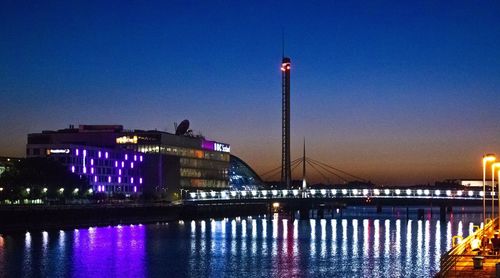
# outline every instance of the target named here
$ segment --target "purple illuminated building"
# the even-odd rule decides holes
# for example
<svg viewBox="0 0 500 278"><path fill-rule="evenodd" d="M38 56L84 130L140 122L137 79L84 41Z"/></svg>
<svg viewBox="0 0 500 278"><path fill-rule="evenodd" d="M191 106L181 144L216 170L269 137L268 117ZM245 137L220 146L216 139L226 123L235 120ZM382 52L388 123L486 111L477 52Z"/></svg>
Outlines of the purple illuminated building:
<svg viewBox="0 0 500 278"><path fill-rule="evenodd" d="M186 134L179 135L153 130L149 131L139 130L124 130L121 125L80 125L77 129L72 126L67 129L28 134L27 157L48 157L59 161L68 167L68 170L88 178L95 192L104 192L108 194L123 193L127 195L144 194L162 196L172 200L179 198L182 190L217 190L228 189L229 185L228 173L230 157L230 148L228 144L207 140L203 137Z"/></svg>

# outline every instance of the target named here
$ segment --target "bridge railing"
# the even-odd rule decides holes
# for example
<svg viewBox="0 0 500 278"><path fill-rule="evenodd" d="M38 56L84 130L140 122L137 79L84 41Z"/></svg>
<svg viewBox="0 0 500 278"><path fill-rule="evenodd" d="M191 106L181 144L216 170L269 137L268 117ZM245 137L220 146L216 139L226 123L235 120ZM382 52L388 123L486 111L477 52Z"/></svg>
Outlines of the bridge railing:
<svg viewBox="0 0 500 278"><path fill-rule="evenodd" d="M411 188L372 188L368 189L348 188L340 188L336 189L280 189L258 190L234 190L212 191L191 191L184 195L185 200L195 201L216 200L247 199L267 199L300 198L410 198L437 199L483 200L484 192L480 190L468 189L439 189ZM486 192L486 199L490 200L495 197L495 192Z"/></svg>
<svg viewBox="0 0 500 278"><path fill-rule="evenodd" d="M446 253L441 256L440 263L440 271L434 277L447 277L448 275L458 263L467 260L468 263L472 262L472 258L477 255L467 253L468 248L472 240L477 236L480 238L486 234L492 233L492 232L496 227L497 219L489 221L482 229L477 230L464 239L460 241L460 243L456 245Z"/></svg>

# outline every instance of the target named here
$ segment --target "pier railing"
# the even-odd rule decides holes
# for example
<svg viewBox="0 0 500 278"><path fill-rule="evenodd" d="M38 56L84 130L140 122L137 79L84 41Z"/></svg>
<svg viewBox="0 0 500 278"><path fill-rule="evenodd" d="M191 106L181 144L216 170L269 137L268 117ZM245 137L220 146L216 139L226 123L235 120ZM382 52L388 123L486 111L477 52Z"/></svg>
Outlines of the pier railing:
<svg viewBox="0 0 500 278"><path fill-rule="evenodd" d="M441 256L440 263L440 272L435 275L435 277L448 277L450 273L460 262L464 262L471 263L473 259L476 255L471 254L467 252L471 242L477 235L480 238L486 234L491 233L496 227L497 219L490 221L481 229L476 230L476 231L464 239L445 254Z"/></svg>

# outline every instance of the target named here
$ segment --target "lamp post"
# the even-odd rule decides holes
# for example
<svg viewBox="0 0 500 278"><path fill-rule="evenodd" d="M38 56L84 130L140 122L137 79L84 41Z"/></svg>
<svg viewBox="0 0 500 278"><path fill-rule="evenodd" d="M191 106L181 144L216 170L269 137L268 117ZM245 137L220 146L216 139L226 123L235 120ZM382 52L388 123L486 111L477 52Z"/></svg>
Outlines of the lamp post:
<svg viewBox="0 0 500 278"><path fill-rule="evenodd" d="M496 160L496 158L494 154L487 154L485 155L484 155L482 160L483 164L483 224L485 227L486 223L486 166L487 162L492 162Z"/></svg>
<svg viewBox="0 0 500 278"><path fill-rule="evenodd" d="M500 228L500 183L498 187L497 186L498 192L498 204L499 208L498 211L499 215L498 220L499 226ZM500 181L500 170L498 170L497 175L498 180Z"/></svg>
<svg viewBox="0 0 500 278"><path fill-rule="evenodd" d="M494 191L495 185L495 169L496 167L500 167L500 162L494 162L496 163L492 163L491 167L492 179L491 190L492 206L491 217L493 220L495 216L494 203L494 196L493 196L495 189ZM499 210L500 212L500 207ZM498 196L497 197L498 199Z"/></svg>

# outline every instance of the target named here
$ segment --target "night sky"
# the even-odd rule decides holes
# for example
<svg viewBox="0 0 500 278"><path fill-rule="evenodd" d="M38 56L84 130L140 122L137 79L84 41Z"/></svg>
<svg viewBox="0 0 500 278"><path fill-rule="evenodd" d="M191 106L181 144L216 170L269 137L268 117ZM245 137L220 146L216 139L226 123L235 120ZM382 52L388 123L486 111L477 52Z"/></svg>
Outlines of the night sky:
<svg viewBox="0 0 500 278"><path fill-rule="evenodd" d="M0 5L0 156L25 156L26 133L67 127L71 124L122 124L129 129L156 129L174 132L174 123L189 118L193 130L211 139L231 144L232 151L260 173L280 165L281 137L281 29L285 28L286 54L292 58L291 118L292 160L302 155L302 139L306 138L308 156L369 179L379 184L403 184L426 183L448 178L480 178L482 173L480 159L485 152L500 152L500 1L441 2L437 1L283 1L161 1L154 3L139 1L4 1ZM325 181L313 171L309 169L313 181Z"/></svg>

